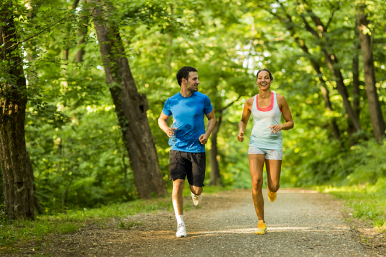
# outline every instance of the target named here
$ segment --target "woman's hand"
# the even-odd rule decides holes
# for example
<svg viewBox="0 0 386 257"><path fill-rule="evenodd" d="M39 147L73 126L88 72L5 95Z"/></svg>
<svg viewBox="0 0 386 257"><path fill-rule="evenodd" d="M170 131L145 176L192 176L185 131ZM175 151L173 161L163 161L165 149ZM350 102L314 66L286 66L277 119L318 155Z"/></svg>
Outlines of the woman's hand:
<svg viewBox="0 0 386 257"><path fill-rule="evenodd" d="M243 142L244 132L243 131L239 131L239 134L237 136L238 141Z"/></svg>
<svg viewBox="0 0 386 257"><path fill-rule="evenodd" d="M280 132L282 128L281 125L274 125L268 128L272 129L271 130L271 134L272 133L276 134L279 130Z"/></svg>

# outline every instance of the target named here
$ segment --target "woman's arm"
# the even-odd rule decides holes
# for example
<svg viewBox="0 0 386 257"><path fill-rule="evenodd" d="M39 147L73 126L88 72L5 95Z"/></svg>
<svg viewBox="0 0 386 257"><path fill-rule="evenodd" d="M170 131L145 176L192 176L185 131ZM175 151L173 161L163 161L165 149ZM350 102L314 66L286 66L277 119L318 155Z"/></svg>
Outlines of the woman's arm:
<svg viewBox="0 0 386 257"><path fill-rule="evenodd" d="M288 104L285 98L281 95L277 95L277 97L278 105L282 112L283 118L285 119L286 123L278 125L274 125L270 127L271 129L271 133L276 133L281 130L288 130L293 128L294 127L294 123L292 117Z"/></svg>
<svg viewBox="0 0 386 257"><path fill-rule="evenodd" d="M251 98L249 98L244 105L244 108L243 112L242 117L239 123L239 132L237 138L240 142L243 142L244 132L246 128L246 126L250 117L252 104L253 104L253 97Z"/></svg>

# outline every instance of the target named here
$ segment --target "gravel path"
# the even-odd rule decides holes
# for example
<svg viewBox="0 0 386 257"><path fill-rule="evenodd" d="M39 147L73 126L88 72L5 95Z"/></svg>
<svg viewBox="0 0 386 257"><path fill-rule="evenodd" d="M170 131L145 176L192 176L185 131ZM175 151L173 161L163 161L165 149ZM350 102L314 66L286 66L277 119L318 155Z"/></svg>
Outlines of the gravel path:
<svg viewBox="0 0 386 257"><path fill-rule="evenodd" d="M250 190L223 193L218 196L238 203L228 209L210 211L210 205L215 203L215 199L203 199L210 202L204 210L186 212L184 219L187 227L188 239L174 239L174 231L154 231L155 234L164 234L165 238L158 238L154 235L136 251L134 255L179 256L236 256L352 256L371 256L360 243L354 241L349 227L344 223L341 213L341 203L332 199L330 195L316 193L311 191L297 190L280 190L276 202L270 203L265 196L265 214L268 230L266 235L255 235L254 231L257 223L257 219L252 203Z"/></svg>
<svg viewBox="0 0 386 257"><path fill-rule="evenodd" d="M344 221L342 214L342 203L328 195L300 189L281 189L278 194L277 200L273 203L269 202L264 191L266 223L269 231L264 235L255 235L254 231L257 224L257 220L251 197L251 190L240 190L221 192L215 195L204 195L202 206L185 212L184 218L188 234L187 238L175 238L176 222L173 213L165 211L160 211L155 214L145 214L129 216L124 222L142 222L142 225L135 226L130 229L118 229L118 221L113 221L104 228L90 227L74 234L58 236L50 239L49 247L40 250L39 253L30 251L23 251L22 256L39 254L57 256L284 256L385 256L365 248L355 238L353 232ZM185 205L191 205L191 199L185 198Z"/></svg>

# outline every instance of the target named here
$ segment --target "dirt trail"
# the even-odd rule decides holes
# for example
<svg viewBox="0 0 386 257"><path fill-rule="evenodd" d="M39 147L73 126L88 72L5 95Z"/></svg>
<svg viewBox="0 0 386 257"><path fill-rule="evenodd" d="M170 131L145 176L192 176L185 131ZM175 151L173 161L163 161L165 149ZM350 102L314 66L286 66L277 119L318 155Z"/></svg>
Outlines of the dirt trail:
<svg viewBox="0 0 386 257"><path fill-rule="evenodd" d="M281 189L274 204L269 202L264 191L266 223L268 227L267 235L254 235L257 221L252 202L250 190L240 190L221 192L215 195L204 195L202 206L185 212L184 218L187 229L188 237L180 239L175 238L176 222L173 213L164 211L153 214L145 214L129 216L124 222L142 222L142 225L135 226L130 229L118 229L118 220L113 220L103 229L97 227L84 230L74 234L62 235L50 239L49 246L37 251L32 251L31 246L20 253L15 253L11 256L41 255L64 256L284 256L386 256L377 251L367 249L357 240L355 234L345 222L342 216L342 203L328 195L300 189ZM184 198L185 204L192 204L190 198Z"/></svg>

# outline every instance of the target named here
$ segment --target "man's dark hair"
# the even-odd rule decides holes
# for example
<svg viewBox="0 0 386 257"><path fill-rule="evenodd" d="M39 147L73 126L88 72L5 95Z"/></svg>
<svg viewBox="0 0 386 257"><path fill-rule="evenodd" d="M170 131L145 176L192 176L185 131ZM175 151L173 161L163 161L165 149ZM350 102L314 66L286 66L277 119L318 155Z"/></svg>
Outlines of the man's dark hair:
<svg viewBox="0 0 386 257"><path fill-rule="evenodd" d="M189 73L192 72L196 72L198 71L194 68L189 66L185 66L181 68L177 73L176 77L179 85L181 86L182 78L185 78L187 81L189 77Z"/></svg>
<svg viewBox="0 0 386 257"><path fill-rule="evenodd" d="M257 74L256 75L256 79L258 77L259 73L263 71L267 71L269 74L271 80L273 80L273 77L270 71L269 70L264 68L265 69L258 70Z"/></svg>

